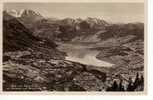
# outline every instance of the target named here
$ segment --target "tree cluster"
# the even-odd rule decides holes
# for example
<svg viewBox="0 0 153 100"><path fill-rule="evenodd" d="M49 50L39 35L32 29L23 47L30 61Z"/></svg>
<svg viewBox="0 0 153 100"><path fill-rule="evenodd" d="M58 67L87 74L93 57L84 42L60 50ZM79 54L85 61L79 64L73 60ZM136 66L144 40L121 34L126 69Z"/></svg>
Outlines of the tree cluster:
<svg viewBox="0 0 153 100"><path fill-rule="evenodd" d="M128 81L128 85L126 86L123 85L123 80L120 80L119 85L116 80L114 81L113 82L112 86L107 88L106 91L143 91L144 89L144 78L142 74L140 78L139 76L139 72L138 74L137 72L135 80L133 81L131 77L130 77Z"/></svg>

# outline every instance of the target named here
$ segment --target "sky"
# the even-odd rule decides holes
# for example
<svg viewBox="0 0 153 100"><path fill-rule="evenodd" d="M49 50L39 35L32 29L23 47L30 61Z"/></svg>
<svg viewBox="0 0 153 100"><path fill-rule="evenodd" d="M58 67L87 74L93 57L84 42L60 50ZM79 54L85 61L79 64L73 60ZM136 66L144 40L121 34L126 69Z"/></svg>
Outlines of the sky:
<svg viewBox="0 0 153 100"><path fill-rule="evenodd" d="M19 11L23 9L30 9L40 13L43 17L63 18L61 19L69 17L72 18L82 18L84 19L88 17L94 17L106 20L106 21L114 23L118 23L137 22L144 22L144 3L5 3L4 6L5 11L6 9L9 10L14 9Z"/></svg>

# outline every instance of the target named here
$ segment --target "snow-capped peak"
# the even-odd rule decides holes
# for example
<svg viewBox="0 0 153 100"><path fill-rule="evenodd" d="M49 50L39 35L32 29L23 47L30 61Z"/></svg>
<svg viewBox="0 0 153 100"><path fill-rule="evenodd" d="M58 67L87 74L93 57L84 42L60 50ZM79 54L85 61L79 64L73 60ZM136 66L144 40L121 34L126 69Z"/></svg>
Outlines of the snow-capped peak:
<svg viewBox="0 0 153 100"><path fill-rule="evenodd" d="M14 9L10 10L6 10L7 13L12 16L17 17L21 17L21 16L24 11L24 9L18 11Z"/></svg>
<svg viewBox="0 0 153 100"><path fill-rule="evenodd" d="M12 9L10 10L6 10L7 13L12 16L17 17L28 17L37 16L42 17L40 14L32 10L27 9L23 9L19 10Z"/></svg>
<svg viewBox="0 0 153 100"><path fill-rule="evenodd" d="M37 16L42 17L41 14L32 10L27 10L27 9L23 11L22 16L22 17L26 17Z"/></svg>

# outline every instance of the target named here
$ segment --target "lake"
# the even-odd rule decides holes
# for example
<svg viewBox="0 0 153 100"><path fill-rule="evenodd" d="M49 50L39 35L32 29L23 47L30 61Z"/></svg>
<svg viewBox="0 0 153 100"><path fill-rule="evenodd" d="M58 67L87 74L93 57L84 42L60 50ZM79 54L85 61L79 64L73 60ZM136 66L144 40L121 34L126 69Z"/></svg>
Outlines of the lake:
<svg viewBox="0 0 153 100"><path fill-rule="evenodd" d="M114 65L108 62L97 59L96 57L99 53L100 52L99 50L91 49L93 46L93 44L88 44L86 45L82 43L64 43L62 44L63 43L59 44L58 50L63 51L61 52L66 52L67 56L66 55L66 60L67 60L80 63L82 64L95 66L100 67L111 67Z"/></svg>

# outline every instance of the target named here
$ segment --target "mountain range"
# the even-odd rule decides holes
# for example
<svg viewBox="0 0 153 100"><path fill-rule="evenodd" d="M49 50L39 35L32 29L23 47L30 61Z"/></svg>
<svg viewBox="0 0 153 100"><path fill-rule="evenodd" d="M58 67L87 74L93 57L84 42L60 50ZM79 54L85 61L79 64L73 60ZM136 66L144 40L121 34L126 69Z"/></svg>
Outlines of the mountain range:
<svg viewBox="0 0 153 100"><path fill-rule="evenodd" d="M13 10L11 11L4 11L7 13L15 17L27 28L33 31L34 35L37 36L47 38L49 38L54 39L51 37L54 37L56 39L55 37L63 37L64 34L64 37L68 37L67 38L63 38L63 40L71 40L74 36L74 35L78 35L76 33L85 33L89 34L93 32L91 30L95 31L96 29L97 31L106 28L104 27L109 25L110 24L105 21L101 19L95 18L91 18L89 17L85 19L78 18L76 19L68 18L62 19L48 18L44 18L42 15L31 10L21 10L20 12L18 11ZM69 33L73 33L73 35L72 34L70 35Z"/></svg>

